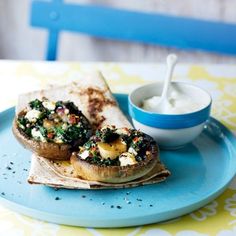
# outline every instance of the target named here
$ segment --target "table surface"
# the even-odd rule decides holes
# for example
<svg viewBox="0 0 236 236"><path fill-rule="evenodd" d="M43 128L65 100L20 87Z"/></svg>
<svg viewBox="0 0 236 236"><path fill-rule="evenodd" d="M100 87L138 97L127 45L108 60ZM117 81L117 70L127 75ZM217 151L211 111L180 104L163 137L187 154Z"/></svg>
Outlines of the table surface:
<svg viewBox="0 0 236 236"><path fill-rule="evenodd" d="M188 235L201 236L209 235L226 236L236 235L236 177L227 189L222 195L206 206L192 213L167 222L138 227L134 227L118 229L99 229L71 227L53 224L32 219L9 210L0 205L0 235L74 235L94 235L98 236L103 235L127 235L131 236L142 235L148 236L152 235L171 236L184 236ZM101 70L105 76L112 91L122 93L128 93L134 88L143 84L163 79L165 71L165 66L161 64L97 63L44 62L18 61L0 61L0 111L4 110L14 105L18 94L25 92L47 87L51 84L55 84L62 85L79 79L83 79L84 75L92 70ZM236 134L236 65L222 65L201 64L197 65L187 64L182 64L177 66L174 76L174 80L185 81L198 85L209 91L213 99L213 106L212 115L220 121Z"/></svg>

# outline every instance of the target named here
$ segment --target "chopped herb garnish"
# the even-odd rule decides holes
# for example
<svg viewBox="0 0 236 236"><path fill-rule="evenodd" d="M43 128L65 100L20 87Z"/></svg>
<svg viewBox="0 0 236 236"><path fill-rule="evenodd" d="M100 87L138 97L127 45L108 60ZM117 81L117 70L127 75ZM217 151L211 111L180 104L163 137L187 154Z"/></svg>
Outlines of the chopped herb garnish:
<svg viewBox="0 0 236 236"><path fill-rule="evenodd" d="M119 134L115 133L114 130L108 127L109 128L106 128L101 130L97 130L96 132L96 136L102 140L100 141L107 143L111 142L115 140L119 137Z"/></svg>
<svg viewBox="0 0 236 236"><path fill-rule="evenodd" d="M28 121L25 117L19 117L17 121L18 123L19 124L23 127L25 128Z"/></svg>
<svg viewBox="0 0 236 236"><path fill-rule="evenodd" d="M57 101L55 105L56 105L56 108L60 107L61 109L63 106L63 102L61 101Z"/></svg>
<svg viewBox="0 0 236 236"><path fill-rule="evenodd" d="M47 135L47 129L41 126L37 127L39 128L39 130L43 137L46 137Z"/></svg>
<svg viewBox="0 0 236 236"><path fill-rule="evenodd" d="M34 100L30 102L29 101L29 105L32 109L36 109L39 110L43 108L42 101L41 101L37 99Z"/></svg>
<svg viewBox="0 0 236 236"><path fill-rule="evenodd" d="M91 140L90 140L84 144L85 149L89 150L93 145L94 147L94 142Z"/></svg>
<svg viewBox="0 0 236 236"><path fill-rule="evenodd" d="M66 108L68 109L70 113L77 114L79 113L79 116L81 112L79 111L78 110L78 109L73 102L67 101L69 102L66 102L64 103Z"/></svg>

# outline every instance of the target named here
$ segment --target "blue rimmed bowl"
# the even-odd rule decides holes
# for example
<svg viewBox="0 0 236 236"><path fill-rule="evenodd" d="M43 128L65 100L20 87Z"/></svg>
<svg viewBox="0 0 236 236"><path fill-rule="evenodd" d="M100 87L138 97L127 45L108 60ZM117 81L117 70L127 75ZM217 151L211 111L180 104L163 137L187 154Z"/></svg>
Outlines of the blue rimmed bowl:
<svg viewBox="0 0 236 236"><path fill-rule="evenodd" d="M157 81L156 83L144 85L134 90L129 96L129 113L132 119L134 127L151 136L157 141L161 148L172 149L179 148L192 141L202 132L205 122L209 119L212 101L211 97L208 92L194 85L182 82L172 82L170 90L177 90L181 93L185 93L190 99L198 100L199 104L199 108L195 111L182 114L163 114L147 111L141 108L142 104L144 100L154 96L160 96L163 88L163 84Z"/></svg>

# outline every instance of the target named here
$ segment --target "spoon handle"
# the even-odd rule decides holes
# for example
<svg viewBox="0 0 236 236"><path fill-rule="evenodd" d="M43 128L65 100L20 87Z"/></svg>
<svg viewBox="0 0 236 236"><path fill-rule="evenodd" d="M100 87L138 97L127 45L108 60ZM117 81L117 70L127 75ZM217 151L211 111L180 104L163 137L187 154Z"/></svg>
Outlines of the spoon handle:
<svg viewBox="0 0 236 236"><path fill-rule="evenodd" d="M171 81L174 68L177 62L177 56L174 54L169 54L167 57L167 70L166 77L164 83L163 92L162 90L161 100L166 98L167 96L168 89Z"/></svg>

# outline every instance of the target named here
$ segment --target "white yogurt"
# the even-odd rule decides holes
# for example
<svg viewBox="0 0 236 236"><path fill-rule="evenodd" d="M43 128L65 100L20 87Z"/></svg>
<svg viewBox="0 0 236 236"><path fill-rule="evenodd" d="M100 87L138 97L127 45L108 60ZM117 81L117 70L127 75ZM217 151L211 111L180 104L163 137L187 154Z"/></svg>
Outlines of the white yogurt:
<svg viewBox="0 0 236 236"><path fill-rule="evenodd" d="M160 113L165 114L182 114L194 112L201 109L203 106L201 99L196 97L190 97L189 95L172 90L168 96L168 102L166 102L164 107L162 106L158 106L161 97L159 96L154 96L150 98L144 100L143 103L142 108L145 110L152 112Z"/></svg>

